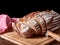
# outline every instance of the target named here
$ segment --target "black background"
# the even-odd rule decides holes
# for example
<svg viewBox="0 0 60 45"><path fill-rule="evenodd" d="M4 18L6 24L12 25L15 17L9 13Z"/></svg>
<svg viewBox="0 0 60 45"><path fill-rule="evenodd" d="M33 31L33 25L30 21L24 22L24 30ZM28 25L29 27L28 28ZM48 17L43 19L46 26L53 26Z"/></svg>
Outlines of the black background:
<svg viewBox="0 0 60 45"><path fill-rule="evenodd" d="M22 17L27 14L31 12L41 10L41 11L44 10L48 10L46 9L51 10L52 9L53 10L59 13L60 13L60 1L58 0L0 0L0 14L7 14L11 17Z"/></svg>

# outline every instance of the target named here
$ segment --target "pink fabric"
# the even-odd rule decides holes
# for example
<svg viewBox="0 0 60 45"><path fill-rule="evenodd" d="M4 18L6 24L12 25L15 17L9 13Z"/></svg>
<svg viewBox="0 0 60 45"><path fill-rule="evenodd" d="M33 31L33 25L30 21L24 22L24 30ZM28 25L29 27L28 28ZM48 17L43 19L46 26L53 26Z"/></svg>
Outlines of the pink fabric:
<svg viewBox="0 0 60 45"><path fill-rule="evenodd" d="M11 18L12 23L13 22L17 22L17 18Z"/></svg>
<svg viewBox="0 0 60 45"><path fill-rule="evenodd" d="M5 32L9 27L11 27L12 24L10 23L15 22L17 21L17 18L10 18L8 15L2 14L0 16L0 34Z"/></svg>

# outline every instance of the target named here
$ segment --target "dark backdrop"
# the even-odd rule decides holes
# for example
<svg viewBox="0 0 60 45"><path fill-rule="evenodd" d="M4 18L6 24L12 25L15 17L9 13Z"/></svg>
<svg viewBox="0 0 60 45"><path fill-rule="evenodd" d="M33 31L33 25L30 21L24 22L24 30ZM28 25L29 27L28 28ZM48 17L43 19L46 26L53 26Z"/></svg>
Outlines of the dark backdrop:
<svg viewBox="0 0 60 45"><path fill-rule="evenodd" d="M41 1L37 0L36 1L34 0L1 0L3 1L0 0L0 14L3 14L1 13L7 14L12 17L21 17L31 12L41 10L47 10L47 9L51 10L51 9L59 13L60 13L60 1L58 0L39 0Z"/></svg>

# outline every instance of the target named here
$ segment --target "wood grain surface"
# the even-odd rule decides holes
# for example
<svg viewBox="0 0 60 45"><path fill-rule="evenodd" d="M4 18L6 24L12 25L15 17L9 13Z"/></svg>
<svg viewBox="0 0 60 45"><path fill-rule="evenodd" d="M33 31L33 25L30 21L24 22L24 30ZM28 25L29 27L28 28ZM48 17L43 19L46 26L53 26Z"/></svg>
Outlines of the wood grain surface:
<svg viewBox="0 0 60 45"><path fill-rule="evenodd" d="M43 45L48 43L54 41L54 39L50 37L43 36L39 37L41 36L35 36L31 38L23 38L18 35L14 30L13 32L9 32L2 35L0 35L1 37L2 38L14 43L20 45L41 45L39 44ZM56 30L53 32L59 35L60 33L60 29Z"/></svg>

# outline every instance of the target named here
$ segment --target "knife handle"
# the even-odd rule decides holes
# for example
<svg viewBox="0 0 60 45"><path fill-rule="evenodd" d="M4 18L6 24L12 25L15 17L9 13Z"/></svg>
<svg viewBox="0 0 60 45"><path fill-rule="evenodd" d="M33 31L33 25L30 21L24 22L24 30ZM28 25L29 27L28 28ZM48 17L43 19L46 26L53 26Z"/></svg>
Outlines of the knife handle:
<svg viewBox="0 0 60 45"><path fill-rule="evenodd" d="M56 41L60 42L60 35L54 33L48 30L47 32L48 36L50 36L56 40Z"/></svg>

